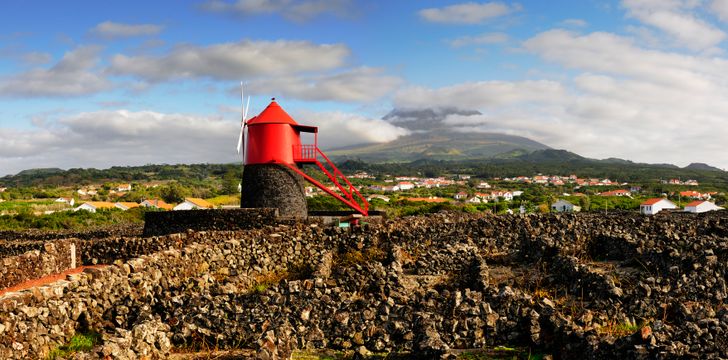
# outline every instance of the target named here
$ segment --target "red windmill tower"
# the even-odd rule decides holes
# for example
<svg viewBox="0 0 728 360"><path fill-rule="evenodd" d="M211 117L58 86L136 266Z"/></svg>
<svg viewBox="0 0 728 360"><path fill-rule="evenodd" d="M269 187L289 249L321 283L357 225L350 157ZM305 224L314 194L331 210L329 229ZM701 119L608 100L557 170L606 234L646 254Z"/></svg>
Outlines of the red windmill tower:
<svg viewBox="0 0 728 360"><path fill-rule="evenodd" d="M300 125L277 104L274 97L270 104L257 116L246 122L243 116L243 128L248 128L247 145L243 140L244 132L241 128L241 145L246 150L243 157L244 171L242 190L241 207L248 208L274 207L279 209L279 214L285 216L306 217L307 210L301 177L364 216L368 215L368 202L318 147L318 127ZM337 193L301 170L306 163L316 165L334 185ZM314 144L302 144L301 133L310 133L314 135Z"/></svg>

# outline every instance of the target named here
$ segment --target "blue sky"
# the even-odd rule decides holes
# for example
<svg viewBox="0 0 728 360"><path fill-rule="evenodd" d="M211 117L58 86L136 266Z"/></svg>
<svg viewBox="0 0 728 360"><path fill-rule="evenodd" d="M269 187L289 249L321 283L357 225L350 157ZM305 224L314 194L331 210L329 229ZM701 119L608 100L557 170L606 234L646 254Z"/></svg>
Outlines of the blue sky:
<svg viewBox="0 0 728 360"><path fill-rule="evenodd" d="M526 136L556 148L562 148L595 158L617 157L644 162L671 162L682 166L700 161L728 169L728 157L721 143L728 135L728 94L726 41L728 30L728 0L504 1L202 0L198 1L54 2L41 1L7 2L0 5L0 176L33 167L102 167L151 163L235 162L239 105L238 82L246 80L255 114L273 97L301 123L320 126L322 147L327 148L365 142L388 141L409 132L380 118L394 108L456 107L479 110L483 115L446 117L445 122L458 131L497 132Z"/></svg>

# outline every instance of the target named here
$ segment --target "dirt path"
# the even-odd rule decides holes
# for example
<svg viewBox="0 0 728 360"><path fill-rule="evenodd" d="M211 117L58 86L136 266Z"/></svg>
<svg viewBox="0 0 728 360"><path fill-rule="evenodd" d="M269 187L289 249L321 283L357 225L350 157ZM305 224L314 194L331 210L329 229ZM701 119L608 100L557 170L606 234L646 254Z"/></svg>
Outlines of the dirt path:
<svg viewBox="0 0 728 360"><path fill-rule="evenodd" d="M0 289L0 297L9 292L13 292L28 289L34 287L45 285L60 280L65 279L67 275L81 273L84 269L89 268L101 268L107 265L95 265L91 266L81 266L73 269L69 269L61 273L48 275L40 278L29 280L8 288Z"/></svg>

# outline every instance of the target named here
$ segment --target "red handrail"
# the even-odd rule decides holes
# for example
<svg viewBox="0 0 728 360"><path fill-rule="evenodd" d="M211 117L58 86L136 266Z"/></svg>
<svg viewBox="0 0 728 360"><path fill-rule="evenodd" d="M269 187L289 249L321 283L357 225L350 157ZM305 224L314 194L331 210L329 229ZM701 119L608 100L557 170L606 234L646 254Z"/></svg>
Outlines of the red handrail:
<svg viewBox="0 0 728 360"><path fill-rule="evenodd" d="M319 168L336 186L346 198L342 197L320 183L294 165L287 166L300 174L314 185L328 193L363 215L368 217L368 211L369 205L367 201L324 153L315 145L294 145L293 150L293 157L295 162L314 162ZM332 170L330 171L317 159L320 154ZM343 184L339 181L343 179Z"/></svg>

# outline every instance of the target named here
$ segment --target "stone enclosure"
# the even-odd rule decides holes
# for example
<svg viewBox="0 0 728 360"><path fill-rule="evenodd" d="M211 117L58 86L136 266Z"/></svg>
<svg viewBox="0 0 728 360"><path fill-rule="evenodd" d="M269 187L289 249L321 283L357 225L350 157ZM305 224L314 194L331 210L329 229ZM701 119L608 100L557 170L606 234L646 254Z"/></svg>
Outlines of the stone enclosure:
<svg viewBox="0 0 728 360"><path fill-rule="evenodd" d="M103 344L79 358L166 358L171 352L213 348L247 348L262 359L285 358L297 349L328 349L400 354L422 358L448 357L462 349L486 349L498 346L516 347L562 359L641 358L728 358L728 316L726 278L728 263L728 211L709 214L669 214L647 217L630 214L469 215L445 213L388 220L353 229L328 228L304 222L273 224L266 222L238 231L191 231L155 237L107 235L96 239L69 235L67 239L3 239L0 243L7 265L18 259L18 244L23 244L40 256L74 244L80 264L107 264L43 287L2 295L0 299L0 358L43 358L55 346L66 343L74 333L93 330L102 334Z"/></svg>

